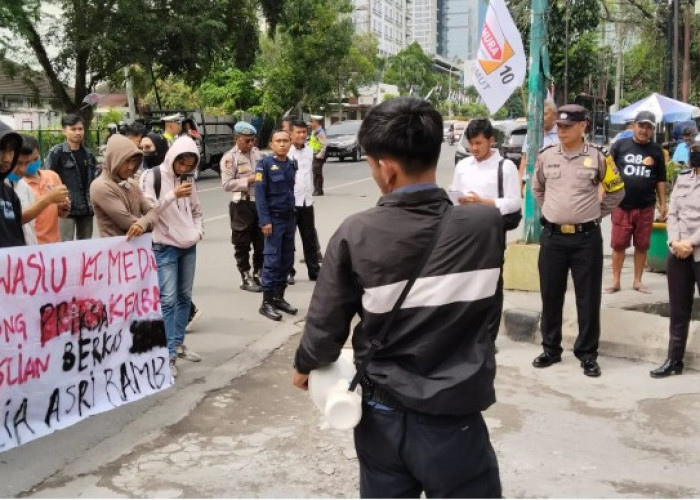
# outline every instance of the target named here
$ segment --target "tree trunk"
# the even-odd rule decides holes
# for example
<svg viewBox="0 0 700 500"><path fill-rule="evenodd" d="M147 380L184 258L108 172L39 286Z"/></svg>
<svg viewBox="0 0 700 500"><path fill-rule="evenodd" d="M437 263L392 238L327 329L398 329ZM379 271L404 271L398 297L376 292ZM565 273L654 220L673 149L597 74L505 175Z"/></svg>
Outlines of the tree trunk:
<svg viewBox="0 0 700 500"><path fill-rule="evenodd" d="M682 87L682 99L684 102L688 102L690 95L690 45L692 14L690 5L686 5L684 13L684 49L683 64Z"/></svg>

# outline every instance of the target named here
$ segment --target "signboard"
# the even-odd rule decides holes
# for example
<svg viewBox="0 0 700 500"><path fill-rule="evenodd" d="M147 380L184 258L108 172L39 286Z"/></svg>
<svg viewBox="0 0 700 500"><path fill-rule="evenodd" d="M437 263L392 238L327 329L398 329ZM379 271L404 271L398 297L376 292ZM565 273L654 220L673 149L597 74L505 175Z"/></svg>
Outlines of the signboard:
<svg viewBox="0 0 700 500"><path fill-rule="evenodd" d="M171 383L165 332L161 314L156 262L151 247L150 234L128 242L120 237L0 249L0 423L0 453L95 415L139 399L169 387Z"/></svg>

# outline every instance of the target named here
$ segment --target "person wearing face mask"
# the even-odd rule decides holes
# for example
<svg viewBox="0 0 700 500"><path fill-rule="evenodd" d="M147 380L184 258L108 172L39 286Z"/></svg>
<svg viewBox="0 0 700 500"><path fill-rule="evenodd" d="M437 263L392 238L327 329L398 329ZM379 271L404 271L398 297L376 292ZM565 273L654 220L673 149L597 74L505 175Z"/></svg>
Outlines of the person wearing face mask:
<svg viewBox="0 0 700 500"><path fill-rule="evenodd" d="M90 188L90 192L101 237L120 236L126 235L130 239L152 230L161 212L177 198L189 195L189 190L174 191L165 196L156 205L149 202L132 177L141 164L143 153L128 139L120 134L115 134L108 140L105 157L105 166L100 177L93 182Z"/></svg>
<svg viewBox="0 0 700 500"><path fill-rule="evenodd" d="M143 152L143 157L142 170L149 170L164 163L165 156L168 150L168 142L162 135L154 133L149 133L141 139L140 145Z"/></svg>
<svg viewBox="0 0 700 500"><path fill-rule="evenodd" d="M22 135L22 150L15 171L8 176L8 180L13 184L23 207L22 216L23 228L27 244L42 244L60 242L59 217L65 217L70 209L70 200L68 191L55 172L47 170L40 170L41 162L39 154L39 144L35 137L27 135Z"/></svg>
<svg viewBox="0 0 700 500"><path fill-rule="evenodd" d="M24 246L26 243L22 226L22 209L20 201L12 186L6 180L7 176L15 170L22 148L22 137L0 120L0 248L18 246Z"/></svg>
<svg viewBox="0 0 700 500"><path fill-rule="evenodd" d="M660 367L650 372L651 378L660 378L682 373L695 289L700 290L700 136L696 136L690 147L689 158L690 168L682 171L678 177L671 194L667 225L668 243L670 251L667 261L667 274L670 309L669 343L667 359Z"/></svg>

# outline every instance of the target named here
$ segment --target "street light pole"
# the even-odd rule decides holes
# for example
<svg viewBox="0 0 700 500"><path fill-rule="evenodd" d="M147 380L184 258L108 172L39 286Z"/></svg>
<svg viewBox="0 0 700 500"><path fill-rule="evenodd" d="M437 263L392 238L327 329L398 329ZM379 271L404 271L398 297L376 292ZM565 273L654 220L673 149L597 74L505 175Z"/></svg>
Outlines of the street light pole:
<svg viewBox="0 0 700 500"><path fill-rule="evenodd" d="M564 91L563 104L567 104L568 102L569 73L569 48L570 44L569 35L569 21L570 17L569 10L570 0L566 0L565 5L565 59L564 82Z"/></svg>
<svg viewBox="0 0 700 500"><path fill-rule="evenodd" d="M540 209L533 196L531 188L537 154L542 145L544 128L543 120L544 102L546 90L545 80L549 77L549 62L547 44L547 31L546 18L547 0L531 0L531 24L530 57L528 84L528 122L527 165L526 169L528 178L526 186L523 237L524 243L535 243L539 241L541 230L540 218L541 214Z"/></svg>

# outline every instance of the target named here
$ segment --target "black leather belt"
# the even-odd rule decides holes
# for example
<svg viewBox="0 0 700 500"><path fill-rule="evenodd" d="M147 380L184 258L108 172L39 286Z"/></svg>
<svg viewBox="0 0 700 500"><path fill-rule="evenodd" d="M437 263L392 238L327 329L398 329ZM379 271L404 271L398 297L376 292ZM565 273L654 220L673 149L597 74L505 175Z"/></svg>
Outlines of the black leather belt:
<svg viewBox="0 0 700 500"><path fill-rule="evenodd" d="M545 220L542 220L543 226L555 233L564 234L572 234L588 232L600 226L599 221L592 221L584 223L574 224L555 224Z"/></svg>

